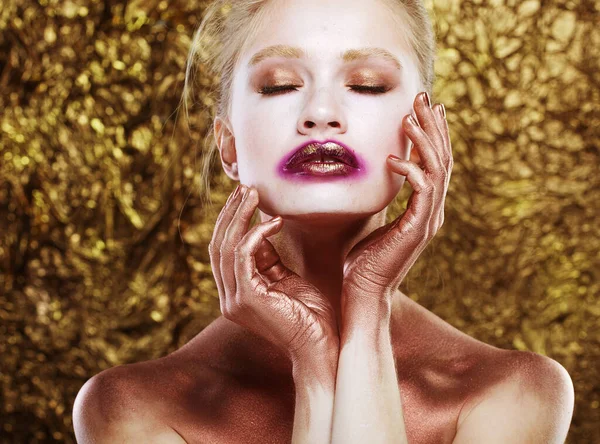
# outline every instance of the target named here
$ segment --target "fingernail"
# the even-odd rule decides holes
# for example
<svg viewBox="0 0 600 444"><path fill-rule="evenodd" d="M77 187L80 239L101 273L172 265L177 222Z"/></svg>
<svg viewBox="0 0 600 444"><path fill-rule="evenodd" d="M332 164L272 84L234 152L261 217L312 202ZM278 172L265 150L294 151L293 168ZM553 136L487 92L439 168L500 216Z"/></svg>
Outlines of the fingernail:
<svg viewBox="0 0 600 444"><path fill-rule="evenodd" d="M276 224L280 222L281 222L282 218L281 216L278 216L274 218L267 222L268 223L272 224Z"/></svg>
<svg viewBox="0 0 600 444"><path fill-rule="evenodd" d="M419 125L415 118L411 115L409 115L408 119L411 124L416 126L420 126Z"/></svg>
<svg viewBox="0 0 600 444"><path fill-rule="evenodd" d="M426 105L430 108L431 108L431 103L429 95L427 92L424 92L423 97L423 99Z"/></svg>
<svg viewBox="0 0 600 444"><path fill-rule="evenodd" d="M240 191L240 184L238 184L238 185L234 191L232 198L233 198L237 197Z"/></svg>
<svg viewBox="0 0 600 444"><path fill-rule="evenodd" d="M399 157L392 154L391 153L388 157L390 158L390 160L396 161L396 162L404 160Z"/></svg>
<svg viewBox="0 0 600 444"><path fill-rule="evenodd" d="M247 194L249 189L247 186L243 185L241 185L241 191L242 197L246 197Z"/></svg>
<svg viewBox="0 0 600 444"><path fill-rule="evenodd" d="M443 118L446 119L446 115L445 106L442 104L440 104L440 106Z"/></svg>

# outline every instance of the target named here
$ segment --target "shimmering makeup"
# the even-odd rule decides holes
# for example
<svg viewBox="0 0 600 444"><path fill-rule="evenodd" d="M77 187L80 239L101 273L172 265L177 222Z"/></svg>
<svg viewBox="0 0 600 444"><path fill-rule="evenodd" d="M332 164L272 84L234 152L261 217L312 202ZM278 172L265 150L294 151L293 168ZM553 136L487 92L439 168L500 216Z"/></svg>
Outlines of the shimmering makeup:
<svg viewBox="0 0 600 444"><path fill-rule="evenodd" d="M353 180L359 179L365 177L367 173L366 162L363 157L359 155L352 149L338 141L334 140L319 141L311 140L294 149L279 162L276 168L276 173L283 179L303 182L310 181ZM316 150L304 148L309 148L316 143L320 144L325 147L330 147L324 150L331 153L344 161L342 162L325 162L318 160L303 162L303 158L309 160L311 157L310 153ZM295 165L290 165L294 159L298 159ZM345 153L341 155L340 150L345 151ZM338 147L329 146L333 144Z"/></svg>
<svg viewBox="0 0 600 444"><path fill-rule="evenodd" d="M381 75L371 70L361 70L349 76L349 82L353 84L372 86L386 85L386 79Z"/></svg>

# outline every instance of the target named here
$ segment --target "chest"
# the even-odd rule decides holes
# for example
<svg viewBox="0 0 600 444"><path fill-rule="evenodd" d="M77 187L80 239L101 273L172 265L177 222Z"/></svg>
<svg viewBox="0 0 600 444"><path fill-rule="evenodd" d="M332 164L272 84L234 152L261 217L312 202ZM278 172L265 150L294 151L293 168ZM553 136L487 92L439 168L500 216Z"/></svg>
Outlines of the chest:
<svg viewBox="0 0 600 444"><path fill-rule="evenodd" d="M184 438L190 444L203 443L228 444L232 443L265 444L286 444L292 441L295 401L294 386L283 384L271 389L257 390L231 384L217 388L204 387L192 397L187 396L187 403L180 413L179 417L170 418L170 423ZM400 384L404 417L410 444L450 444L456 432L455 428L461 404L457 395L451 396L447 393L424 392L422 388L412 382Z"/></svg>

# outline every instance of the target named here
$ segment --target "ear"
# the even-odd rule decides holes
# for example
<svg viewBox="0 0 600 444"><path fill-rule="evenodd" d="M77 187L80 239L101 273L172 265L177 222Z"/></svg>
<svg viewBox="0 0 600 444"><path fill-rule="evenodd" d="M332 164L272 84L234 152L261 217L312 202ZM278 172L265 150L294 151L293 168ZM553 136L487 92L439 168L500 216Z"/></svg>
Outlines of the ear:
<svg viewBox="0 0 600 444"><path fill-rule="evenodd" d="M217 116L214 121L214 136L219 152L223 168L228 177L235 181L239 181L238 165L237 160L237 154L235 146L235 139L228 121L219 116Z"/></svg>

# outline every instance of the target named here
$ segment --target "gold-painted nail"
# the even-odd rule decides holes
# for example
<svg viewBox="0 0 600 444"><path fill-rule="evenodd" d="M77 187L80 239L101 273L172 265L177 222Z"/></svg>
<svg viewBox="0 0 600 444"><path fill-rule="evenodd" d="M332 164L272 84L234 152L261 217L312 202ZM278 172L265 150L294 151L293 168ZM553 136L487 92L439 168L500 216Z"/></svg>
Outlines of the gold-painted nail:
<svg viewBox="0 0 600 444"><path fill-rule="evenodd" d="M427 92L424 92L423 97L423 99L426 105L430 108L431 108L431 103L429 95Z"/></svg>
<svg viewBox="0 0 600 444"><path fill-rule="evenodd" d="M248 196L250 191L250 187L243 185L243 189L242 194L244 201Z"/></svg>

